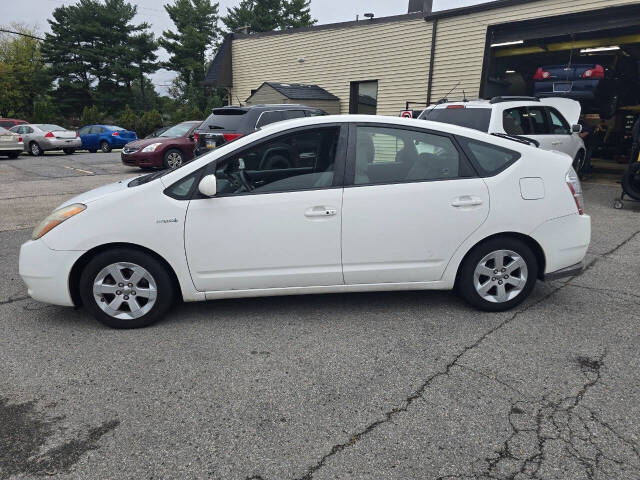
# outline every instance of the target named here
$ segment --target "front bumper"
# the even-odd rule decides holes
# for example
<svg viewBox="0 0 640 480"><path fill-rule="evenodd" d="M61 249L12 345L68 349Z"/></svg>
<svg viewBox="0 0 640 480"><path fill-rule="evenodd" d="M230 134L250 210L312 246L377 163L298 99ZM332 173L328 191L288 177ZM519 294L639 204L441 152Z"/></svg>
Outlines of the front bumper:
<svg viewBox="0 0 640 480"><path fill-rule="evenodd" d="M139 150L133 153L128 154L123 152L121 154L121 160L124 165L142 167L162 167L163 164L161 152L153 151L155 152L143 152Z"/></svg>
<svg viewBox="0 0 640 480"><path fill-rule="evenodd" d="M57 251L51 249L40 239L35 241L31 240L21 245L19 260L19 273L28 288L28 293L33 299L47 303L64 306L74 306L69 287L69 278L72 267L84 252L80 251Z"/></svg>

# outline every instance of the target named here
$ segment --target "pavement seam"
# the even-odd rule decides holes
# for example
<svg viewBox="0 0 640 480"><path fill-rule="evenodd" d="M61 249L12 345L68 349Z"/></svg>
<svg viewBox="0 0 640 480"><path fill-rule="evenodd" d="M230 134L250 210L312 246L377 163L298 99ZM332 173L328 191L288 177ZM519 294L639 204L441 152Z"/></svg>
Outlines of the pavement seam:
<svg viewBox="0 0 640 480"><path fill-rule="evenodd" d="M9 298L8 300L0 301L0 306L9 304L25 300L29 299L30 298L28 295L26 296L17 297L13 298Z"/></svg>

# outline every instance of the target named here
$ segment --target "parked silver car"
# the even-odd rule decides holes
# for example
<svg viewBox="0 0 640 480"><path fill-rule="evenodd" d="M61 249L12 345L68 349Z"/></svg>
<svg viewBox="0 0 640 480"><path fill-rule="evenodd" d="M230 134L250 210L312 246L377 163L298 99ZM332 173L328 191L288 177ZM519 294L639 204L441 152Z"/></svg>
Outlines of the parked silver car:
<svg viewBox="0 0 640 480"><path fill-rule="evenodd" d="M11 159L17 158L24 149L24 144L20 135L12 132L0 126L0 156L7 156Z"/></svg>
<svg viewBox="0 0 640 480"><path fill-rule="evenodd" d="M80 148L82 143L76 131L67 130L57 125L51 124L26 124L12 127L10 131L18 134L23 137L24 148L29 154L37 156L43 155L45 151L60 150L67 154L73 154L76 149Z"/></svg>

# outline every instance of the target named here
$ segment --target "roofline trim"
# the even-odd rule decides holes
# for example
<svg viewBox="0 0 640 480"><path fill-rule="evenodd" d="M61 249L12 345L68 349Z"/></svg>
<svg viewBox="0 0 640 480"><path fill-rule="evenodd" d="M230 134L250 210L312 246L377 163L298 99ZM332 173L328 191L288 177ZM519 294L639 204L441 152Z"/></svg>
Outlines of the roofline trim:
<svg viewBox="0 0 640 480"><path fill-rule="evenodd" d="M424 16L425 20L428 21L437 19L448 18L470 14L512 6L516 6L540 1L542 0L495 0L488 3L484 3L463 7L461 7L445 10L436 11Z"/></svg>

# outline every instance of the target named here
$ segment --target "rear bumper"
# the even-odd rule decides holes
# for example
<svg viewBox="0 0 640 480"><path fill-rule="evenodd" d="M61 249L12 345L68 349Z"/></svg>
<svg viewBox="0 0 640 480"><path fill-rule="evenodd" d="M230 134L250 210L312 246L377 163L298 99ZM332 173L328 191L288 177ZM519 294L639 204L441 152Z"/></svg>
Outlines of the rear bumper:
<svg viewBox="0 0 640 480"><path fill-rule="evenodd" d="M545 258L545 269L543 278L548 279L571 275L580 270L591 241L591 218L587 215L580 215L576 214L558 218L545 222L531 233L531 237L537 241L543 250Z"/></svg>
<svg viewBox="0 0 640 480"><path fill-rule="evenodd" d="M0 143L0 152L12 152L17 151L22 152L24 149L24 145L23 143L13 142L8 142L4 143Z"/></svg>
<svg viewBox="0 0 640 480"><path fill-rule="evenodd" d="M39 143L43 150L60 150L69 148L78 149L82 146L82 142L80 138L73 139L45 139Z"/></svg>
<svg viewBox="0 0 640 480"><path fill-rule="evenodd" d="M544 274L543 279L545 281L552 281L568 277L578 276L584 271L585 267L584 261L579 263L550 273Z"/></svg>

